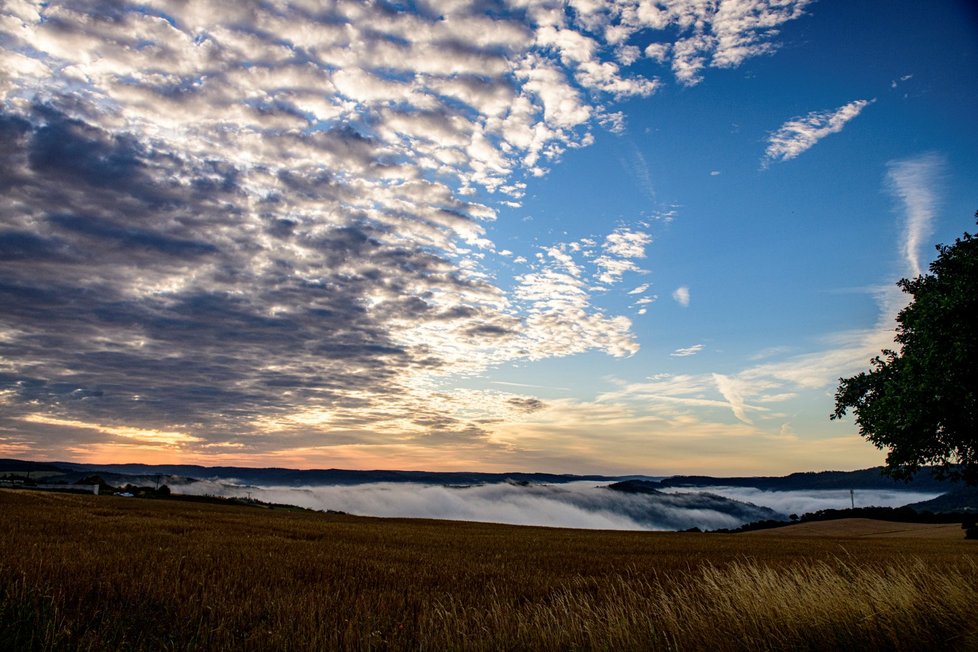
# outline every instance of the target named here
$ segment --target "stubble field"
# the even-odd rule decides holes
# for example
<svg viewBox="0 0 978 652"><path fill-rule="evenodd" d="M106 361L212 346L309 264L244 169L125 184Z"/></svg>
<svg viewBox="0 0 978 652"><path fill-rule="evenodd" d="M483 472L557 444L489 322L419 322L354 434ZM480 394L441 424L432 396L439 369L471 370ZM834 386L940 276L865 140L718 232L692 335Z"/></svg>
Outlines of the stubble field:
<svg viewBox="0 0 978 652"><path fill-rule="evenodd" d="M280 650L371 649L472 650L668 649L691 650L784 649L978 649L974 605L978 604L978 544L949 536L876 537L837 531L786 536L775 532L746 535L586 531L438 521L379 519L242 506L0 490L0 650Z"/></svg>

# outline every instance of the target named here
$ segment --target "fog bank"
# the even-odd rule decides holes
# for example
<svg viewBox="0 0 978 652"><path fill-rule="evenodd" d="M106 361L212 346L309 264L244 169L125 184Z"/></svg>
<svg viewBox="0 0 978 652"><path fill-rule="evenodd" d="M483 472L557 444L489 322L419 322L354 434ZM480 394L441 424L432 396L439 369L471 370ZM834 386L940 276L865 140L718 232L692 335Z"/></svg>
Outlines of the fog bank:
<svg viewBox="0 0 978 652"><path fill-rule="evenodd" d="M231 497L247 497L266 502L288 504L319 510L335 510L363 516L428 518L574 528L628 530L679 530L697 527L703 529L732 528L747 522L778 516L769 509L697 491L654 494L625 494L590 481L554 485L499 483L460 487L407 483L373 483L348 486L331 485L296 487L250 485L225 481L205 480L170 486L177 493Z"/></svg>
<svg viewBox="0 0 978 652"><path fill-rule="evenodd" d="M747 502L772 509L784 515L795 514L799 515L825 509L845 509L853 506L849 490L805 490L771 491L748 487L709 486L699 488L700 490L739 501ZM928 500L939 496L942 492L929 492L880 489L856 489L853 496L855 507L899 507L916 502ZM667 492L684 491L689 490L676 488L662 489Z"/></svg>

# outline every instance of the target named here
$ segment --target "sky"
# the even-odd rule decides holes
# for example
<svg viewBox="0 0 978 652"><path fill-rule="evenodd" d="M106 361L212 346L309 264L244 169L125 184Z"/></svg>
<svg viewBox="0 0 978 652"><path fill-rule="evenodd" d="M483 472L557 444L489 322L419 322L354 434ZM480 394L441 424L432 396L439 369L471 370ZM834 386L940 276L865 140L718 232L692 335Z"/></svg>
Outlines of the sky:
<svg viewBox="0 0 978 652"><path fill-rule="evenodd" d="M895 281L926 271L936 246L973 229L978 200L978 12L970 2L751 0L515 0L168 2L6 0L0 17L0 456L46 460L333 468L753 475L877 466L885 455L859 437L853 420L829 421L837 379L867 369L872 356L892 344L895 315L906 302Z"/></svg>

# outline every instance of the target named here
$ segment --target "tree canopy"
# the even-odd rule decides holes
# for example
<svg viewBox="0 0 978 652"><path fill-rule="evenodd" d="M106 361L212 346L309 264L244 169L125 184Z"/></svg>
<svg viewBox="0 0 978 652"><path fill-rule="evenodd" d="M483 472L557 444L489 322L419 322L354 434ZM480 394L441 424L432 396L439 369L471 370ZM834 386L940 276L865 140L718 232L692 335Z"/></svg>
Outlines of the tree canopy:
<svg viewBox="0 0 978 652"><path fill-rule="evenodd" d="M832 419L841 418L851 407L861 434L880 449L888 449L885 471L894 477L909 480L923 467L933 465L936 476L963 480L969 484L978 484L978 237L966 233L951 245L937 245L938 257L929 265L929 273L912 279L901 279L897 285L913 299L897 316L896 342L900 350L885 350L871 361L872 368L849 378L840 378Z"/></svg>

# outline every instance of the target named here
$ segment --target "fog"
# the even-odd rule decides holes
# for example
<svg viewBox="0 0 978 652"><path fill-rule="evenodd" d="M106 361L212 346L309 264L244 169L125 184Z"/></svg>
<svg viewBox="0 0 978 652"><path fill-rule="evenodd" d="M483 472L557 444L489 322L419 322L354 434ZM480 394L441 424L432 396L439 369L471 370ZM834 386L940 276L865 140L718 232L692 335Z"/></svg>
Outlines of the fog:
<svg viewBox="0 0 978 652"><path fill-rule="evenodd" d="M556 485L499 483L460 487L407 483L376 483L340 486L334 485L295 487L250 485L228 481L205 480L170 485L175 493L249 498L266 502L288 504L319 510L334 510L363 516L429 518L575 528L627 530L678 530L696 527L703 529L732 528L748 522L777 516L768 509L701 492L671 492L667 494L631 494L615 491L594 482L574 482Z"/></svg>
<svg viewBox="0 0 978 652"><path fill-rule="evenodd" d="M811 490L767 491L755 488L711 486L698 488L710 493L772 509L784 515L795 514L799 515L824 509L844 509L852 506L849 490ZM929 492L876 489L855 490L854 501L856 507L898 507L935 498L942 492ZM687 491L679 488L662 489L667 492Z"/></svg>

